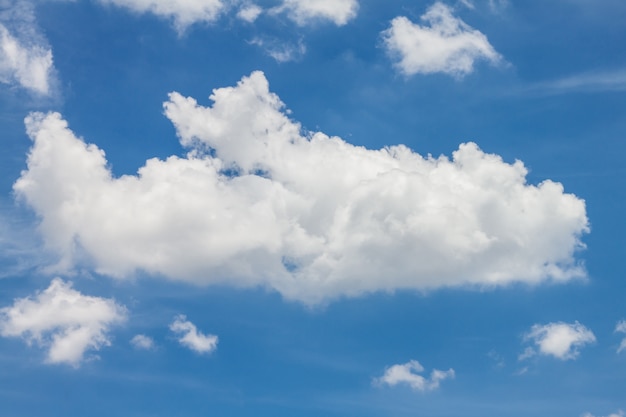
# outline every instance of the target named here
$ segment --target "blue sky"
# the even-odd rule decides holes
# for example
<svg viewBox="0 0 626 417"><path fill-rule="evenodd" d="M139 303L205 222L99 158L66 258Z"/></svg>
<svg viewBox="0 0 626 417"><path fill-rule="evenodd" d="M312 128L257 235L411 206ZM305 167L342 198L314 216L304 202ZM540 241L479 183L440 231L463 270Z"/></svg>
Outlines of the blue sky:
<svg viewBox="0 0 626 417"><path fill-rule="evenodd" d="M621 417L626 409L626 286L623 279L626 128L626 3L620 0L529 0L399 1L333 0L189 0L0 0L0 256L0 414L14 416L395 416L540 416Z"/></svg>

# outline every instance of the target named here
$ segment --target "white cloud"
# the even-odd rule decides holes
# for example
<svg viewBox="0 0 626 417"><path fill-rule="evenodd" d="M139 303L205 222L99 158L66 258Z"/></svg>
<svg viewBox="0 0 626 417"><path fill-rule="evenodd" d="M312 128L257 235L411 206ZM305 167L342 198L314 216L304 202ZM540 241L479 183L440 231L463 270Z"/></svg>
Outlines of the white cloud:
<svg viewBox="0 0 626 417"><path fill-rule="evenodd" d="M126 310L123 306L116 304L114 300L84 295L73 289L71 283L67 283L58 278L53 280L48 288L32 297L16 299L12 306L0 309L0 334L5 337L23 337L29 344L33 343L48 348L47 363L66 363L78 367L87 350L98 350L103 346L111 345L107 333L111 326L125 320Z"/></svg>
<svg viewBox="0 0 626 417"><path fill-rule="evenodd" d="M103 4L111 4L129 9L134 12L141 13L152 13L157 16L173 20L174 25L179 32L182 32L194 23L210 23L215 21L225 9L225 3L220 0L97 0Z"/></svg>
<svg viewBox="0 0 626 417"><path fill-rule="evenodd" d="M270 56L278 62L283 63L283 62L296 61L302 58L306 52L306 47L300 39L297 44L288 43L275 38L261 37L255 37L248 43L258 46L264 50L266 54Z"/></svg>
<svg viewBox="0 0 626 417"><path fill-rule="evenodd" d="M357 13L359 5L357 0L284 0L282 5L272 10L275 13L286 11L288 16L299 25L306 25L319 20L329 20L339 26L344 25L355 17Z"/></svg>
<svg viewBox="0 0 626 417"><path fill-rule="evenodd" d="M154 340L148 336L141 334L137 334L131 339L131 343L136 349L145 350L150 350L154 348Z"/></svg>
<svg viewBox="0 0 626 417"><path fill-rule="evenodd" d="M212 353L217 347L218 341L218 337L214 335L205 335L198 331L195 325L186 319L186 316L182 315L178 315L170 325L170 330L178 335L178 340L181 345L185 346L194 351L200 353Z"/></svg>
<svg viewBox="0 0 626 417"><path fill-rule="evenodd" d="M621 320L623 321L618 322L615 329L615 332L622 333L626 333L626 320ZM626 349L626 338L624 338L621 342L619 347L617 351L619 353Z"/></svg>
<svg viewBox="0 0 626 417"><path fill-rule="evenodd" d="M255 21L264 10L256 4L244 4L237 13L237 17L247 22L251 23Z"/></svg>
<svg viewBox="0 0 626 417"><path fill-rule="evenodd" d="M427 25L421 26L412 22L407 18L402 16L392 19L390 28L382 32L382 36L386 49L395 61L396 66L404 75L425 74L441 72L457 77L462 77L472 72L476 61L482 59L495 63L500 61L501 57L492 46L485 35L469 26L459 18L453 16L451 8L442 3L438 2L431 6L421 18Z"/></svg>
<svg viewBox="0 0 626 417"><path fill-rule="evenodd" d="M534 325L528 333L524 335L524 340L533 342L538 347L538 351L535 351L531 348L527 348L522 356L520 356L520 360L530 357L532 352L544 355L548 355L563 360L576 359L580 353L579 349L588 344L594 343L596 339L593 332L578 322L571 324L559 322L542 325Z"/></svg>
<svg viewBox="0 0 626 417"><path fill-rule="evenodd" d="M624 417L624 413L622 410L618 410L617 412L607 415L606 417ZM592 414L590 413L586 413L581 416L582 417L596 417Z"/></svg>
<svg viewBox="0 0 626 417"><path fill-rule="evenodd" d="M28 158L28 167L14 186L16 196L30 205L41 218L40 230L48 247L60 254L59 268L70 269L88 259L99 273L121 278L131 277L138 271L197 284L228 284L240 287L262 286L276 290L287 298L313 304L341 296L357 296L370 292L403 289L424 290L455 286L495 287L517 282L536 284L546 280L561 282L586 276L584 269L574 260L574 252L581 247L580 235L588 230L584 201L564 192L561 184L547 180L536 186L525 183L527 171L522 162L504 163L499 156L482 152L474 143L462 144L451 158L422 156L401 145L371 151L320 132L303 134L299 124L289 119L279 98L271 92L263 74L257 71L234 86L213 90L213 107L202 107L194 100L172 92L164 113L174 123L182 145L191 149L186 158L172 156L165 160L149 159L137 174L113 178L102 150L77 138L58 113L32 113L26 120L27 132L34 142Z"/></svg>
<svg viewBox="0 0 626 417"><path fill-rule="evenodd" d="M40 95L49 95L51 91L53 68L53 60L52 51L36 39L11 33L5 25L0 22L0 82L11 85L18 85Z"/></svg>
<svg viewBox="0 0 626 417"><path fill-rule="evenodd" d="M450 369L446 371L436 370L431 371L430 379L418 374L424 371L423 367L417 360L412 360L404 364L398 364L388 367L382 377L374 379L374 383L378 385L384 385L395 386L399 384L404 384L409 385L412 389L420 391L430 391L438 388L442 380L454 378L455 374L454 370Z"/></svg>

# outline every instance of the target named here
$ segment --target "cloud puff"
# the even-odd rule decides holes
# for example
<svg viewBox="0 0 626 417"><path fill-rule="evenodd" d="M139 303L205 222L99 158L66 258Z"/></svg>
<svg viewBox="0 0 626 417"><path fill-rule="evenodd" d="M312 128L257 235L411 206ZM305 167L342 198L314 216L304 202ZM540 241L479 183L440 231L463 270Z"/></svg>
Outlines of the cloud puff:
<svg viewBox="0 0 626 417"><path fill-rule="evenodd" d="M53 59L52 52L49 48L34 40L26 37L22 37L10 32L6 26L0 23L0 82L11 85L18 85L32 92L42 95L49 95L51 91L52 76L53 68Z"/></svg>
<svg viewBox="0 0 626 417"><path fill-rule="evenodd" d="M623 321L618 322L615 329L615 332L620 333L626 333L626 320L621 320ZM624 350L626 350L626 338L624 338L621 342L619 347L617 351L619 353Z"/></svg>
<svg viewBox="0 0 626 417"><path fill-rule="evenodd" d="M60 254L59 268L71 268L79 262L92 262L98 272L120 278L133 276L137 271L199 284L228 284L241 287L264 286L279 291L286 298L315 303L341 296L356 296L370 292L472 285L484 288L519 282L535 284L547 280L563 282L586 275L574 258L574 251L581 247L580 235L588 230L584 201L564 192L561 184L547 180L536 186L525 183L527 171L522 162L506 163L498 156L482 152L474 143L462 144L451 158L422 156L401 145L371 151L320 132L302 133L301 125L289 119L279 98L271 92L263 74L257 71L234 86L213 90L213 107L202 107L194 100L172 92L164 113L174 123L182 145L191 150L185 158L173 156L165 160L149 159L137 174L113 178L102 150L77 138L58 113L32 113L26 120L27 132L34 142L28 158L28 167L14 185L16 196L30 205L41 218L40 230L48 247Z"/></svg>
<svg viewBox="0 0 626 417"><path fill-rule="evenodd" d="M194 23L209 23L214 22L218 18L225 8L225 3L220 0L187 0L183 1L177 0L97 0L103 4L112 4L117 6L124 7L138 13L152 13L163 18L172 19L177 30L182 32Z"/></svg>
<svg viewBox="0 0 626 417"><path fill-rule="evenodd" d="M263 11L261 7L255 4L244 4L238 11L236 15L239 18L249 23L251 23L255 21Z"/></svg>
<svg viewBox="0 0 626 417"><path fill-rule="evenodd" d="M412 22L407 18L402 16L392 19L390 28L382 32L382 38L387 51L395 61L395 65L404 75L425 74L441 72L457 77L465 76L473 71L474 63L478 60L483 59L495 64L502 59L489 42L486 36L479 31L472 28L460 19L453 16L451 8L442 3L438 2L431 6L421 18L427 25L421 26Z"/></svg>
<svg viewBox="0 0 626 417"><path fill-rule="evenodd" d="M288 16L299 25L306 25L319 20L329 20L339 26L344 25L356 16L359 4L357 0L284 0L282 5L273 9L274 13L286 11Z"/></svg>
<svg viewBox="0 0 626 417"><path fill-rule="evenodd" d="M212 353L217 347L218 341L218 337L214 335L205 335L198 331L196 327L192 322L188 321L184 315L178 315L170 325L170 330L178 335L178 340L180 344L198 353Z"/></svg>
<svg viewBox="0 0 626 417"><path fill-rule="evenodd" d="M32 297L16 299L12 306L0 309L0 334L5 337L23 337L29 344L34 343L48 348L47 363L67 363L77 367L83 359L87 350L98 350L103 346L111 345L107 333L111 326L125 320L127 310L122 306L116 304L114 300L84 295L73 289L71 284L57 278L53 280L48 288Z"/></svg>
<svg viewBox="0 0 626 417"><path fill-rule="evenodd" d="M137 334L131 339L131 343L136 349L145 350L150 350L154 348L154 340L148 336L141 334Z"/></svg>
<svg viewBox="0 0 626 417"><path fill-rule="evenodd" d="M425 371L423 367L417 360L412 360L404 364L398 364L388 367L382 377L374 379L375 385L384 385L395 386L399 384L408 384L412 389L424 392L433 390L438 388L442 380L456 377L453 368L446 371L436 370L436 369L431 372L430 378L426 378L419 374Z"/></svg>
<svg viewBox="0 0 626 417"><path fill-rule="evenodd" d="M532 356L537 353L544 355L549 355L561 360L577 359L580 348L588 344L594 343L596 339L593 332L578 322L571 324L559 322L543 325L535 324L528 333L524 335L524 340L533 342L538 348L538 352L532 348L527 348L520 358L522 360Z"/></svg>

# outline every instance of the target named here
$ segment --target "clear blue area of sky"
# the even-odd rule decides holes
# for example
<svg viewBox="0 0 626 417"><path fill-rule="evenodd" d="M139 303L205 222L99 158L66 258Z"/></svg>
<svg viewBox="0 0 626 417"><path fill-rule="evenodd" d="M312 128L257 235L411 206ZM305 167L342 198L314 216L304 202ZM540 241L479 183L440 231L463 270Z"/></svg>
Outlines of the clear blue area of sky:
<svg viewBox="0 0 626 417"><path fill-rule="evenodd" d="M166 20L88 1L42 2L36 6L37 25L52 49L59 86L57 97L42 99L0 84L0 200L5 234L39 246L36 221L29 208L15 203L11 187L24 168L30 143L22 121L29 111L60 111L75 133L104 150L114 175L134 174L149 158L186 154L161 106L173 90L209 106L211 89L233 85L254 70L262 70L274 91L305 129L324 132L372 149L403 143L420 154L449 155L463 142L474 141L486 152L501 155L506 162L522 160L529 169L528 182L559 181L567 191L585 200L592 231L582 238L587 247L576 255L586 265L588 280L562 284L514 285L493 290L443 289L424 294L406 291L339 300L313 310L269 290L192 286L143 277L123 282L85 270L70 278L82 293L112 298L130 308L128 323L112 330L112 345L78 368L44 364L45 351L14 338L0 338L0 415L13 417L96 416L273 416L477 416L580 416L587 411L603 417L626 407L626 352L616 353L622 337L614 332L617 321L626 318L626 281L624 277L626 222L626 81L603 88L555 88L558 80L585 74L626 73L626 2L607 0L510 1L495 14L486 1L476 0L474 10L454 3L457 16L484 34L506 62L495 67L479 61L474 72L459 80L444 74L404 76L395 70L381 43L380 33L395 16L404 15L417 22L431 1L361 1L358 16L342 27L323 22L304 27L262 16L252 25L226 17L210 25L195 25L180 37ZM534 323L580 321L595 333L597 342L584 348L577 360L563 361L541 356L522 364L523 335ZM52 278L29 260L0 255L0 307L45 288ZM457 376L432 392L417 392L405 386L381 387L371 383L387 366L417 359L428 370L453 368ZM174 314L184 313L200 330L219 335L219 348L210 355L198 355L180 346L167 328ZM247 41L259 34L306 45L306 53L296 61L279 63ZM138 332L154 338L157 348L146 352L134 350L128 342Z"/></svg>

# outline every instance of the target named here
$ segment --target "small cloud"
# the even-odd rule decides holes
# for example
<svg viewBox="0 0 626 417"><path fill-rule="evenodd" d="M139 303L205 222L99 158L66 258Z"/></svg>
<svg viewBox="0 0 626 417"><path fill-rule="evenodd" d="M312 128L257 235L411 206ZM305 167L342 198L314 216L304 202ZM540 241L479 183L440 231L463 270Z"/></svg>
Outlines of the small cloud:
<svg viewBox="0 0 626 417"><path fill-rule="evenodd" d="M306 47L300 39L297 44L284 42L280 40L272 38L264 38L256 37L249 42L250 44L258 46L264 50L266 54L281 63L285 62L296 61L302 58L306 52Z"/></svg>
<svg viewBox="0 0 626 417"><path fill-rule="evenodd" d="M177 334L179 343L198 353L212 353L217 347L218 341L218 337L214 335L205 335L198 331L195 325L186 319L186 316L182 315L177 315L169 327L171 331Z"/></svg>
<svg viewBox="0 0 626 417"><path fill-rule="evenodd" d="M8 85L21 87L33 93L43 96L49 96L52 91L52 87L55 82L52 51L47 45L45 38L40 34L36 23L32 4L28 2L20 2L0 11L0 82Z"/></svg>
<svg viewBox="0 0 626 417"><path fill-rule="evenodd" d="M142 334L138 334L133 337L130 342L136 349L141 350L151 350L155 347L154 341L153 339L147 336Z"/></svg>
<svg viewBox="0 0 626 417"><path fill-rule="evenodd" d="M237 13L238 18L245 21L249 23L253 23L263 11L261 7L255 4L246 4L241 7Z"/></svg>
<svg viewBox="0 0 626 417"><path fill-rule="evenodd" d="M588 344L594 343L596 340L595 336L588 328L577 322L571 324L559 322L542 325L535 324L528 333L524 335L524 340L533 342L538 349L534 349L529 346L519 358L521 360L526 359L537 354L552 356L561 360L565 360L576 359L580 353L579 349Z"/></svg>
<svg viewBox="0 0 626 417"><path fill-rule="evenodd" d="M453 16L451 7L439 2L435 2L420 19L427 24L423 26L412 22L404 16L395 17L391 22L391 26L381 34L388 53L396 61L395 65L403 75L409 76L417 74L429 74L441 72L459 78L473 72L475 62L482 59L494 64L500 61L501 57L489 42L486 36L479 31L472 28L460 19Z"/></svg>
<svg viewBox="0 0 626 417"><path fill-rule="evenodd" d="M328 20L339 26L344 25L355 17L357 13L359 5L357 0L284 0L281 6L276 7L271 10L273 14L287 12L287 16L299 25L304 26L320 20Z"/></svg>
<svg viewBox="0 0 626 417"><path fill-rule="evenodd" d="M456 377L453 369L443 371L435 369L431 372L430 379L418 374L424 371L423 367L417 360L411 360L404 364L398 364L388 367L382 377L374 379L374 384L381 385L395 386L399 384L405 384L410 386L413 390L422 391L429 391L437 389L443 380Z"/></svg>
<svg viewBox="0 0 626 417"><path fill-rule="evenodd" d="M616 326L615 331L617 333L625 333L626 335L626 320L621 320L623 321L618 322ZM617 351L619 353L626 349L626 338L624 338L621 342L619 347Z"/></svg>
<svg viewBox="0 0 626 417"><path fill-rule="evenodd" d="M47 349L47 363L66 363L76 367L81 363L87 350L97 350L112 343L107 334L111 326L126 320L126 308L116 304L114 300L84 295L72 288L72 284L56 277L47 289L31 297L16 299L12 306L0 309L0 334L5 337L21 337L30 345L34 343Z"/></svg>
<svg viewBox="0 0 626 417"><path fill-rule="evenodd" d="M137 13L151 13L162 18L171 19L176 29L179 33L183 33L187 28L196 23L211 23L217 20L226 7L225 3L221 0L203 0L185 1L163 0L97 0L102 4L109 4L125 8Z"/></svg>

